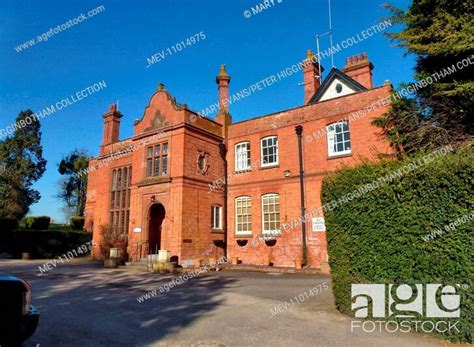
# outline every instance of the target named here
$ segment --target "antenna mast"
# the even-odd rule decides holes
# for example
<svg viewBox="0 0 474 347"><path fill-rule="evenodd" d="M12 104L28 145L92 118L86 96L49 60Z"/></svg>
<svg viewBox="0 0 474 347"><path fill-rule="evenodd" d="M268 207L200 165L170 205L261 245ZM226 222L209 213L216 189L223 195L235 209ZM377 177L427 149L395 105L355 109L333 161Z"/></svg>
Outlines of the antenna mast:
<svg viewBox="0 0 474 347"><path fill-rule="evenodd" d="M333 46L332 28L332 24L331 5L331 0L328 0L328 8L329 26L329 35L330 45L331 51ZM331 54L331 66L334 67L334 56L335 55Z"/></svg>
<svg viewBox="0 0 474 347"><path fill-rule="evenodd" d="M318 34L316 35L317 47L318 67L319 73L319 77L321 80L321 68L320 63L321 59L320 52L320 38L329 35L330 48L331 54L331 67L334 67L334 58L332 49L333 45L332 30L332 25L331 4L331 0L328 0L328 7L329 27L329 31L325 32L326 33Z"/></svg>

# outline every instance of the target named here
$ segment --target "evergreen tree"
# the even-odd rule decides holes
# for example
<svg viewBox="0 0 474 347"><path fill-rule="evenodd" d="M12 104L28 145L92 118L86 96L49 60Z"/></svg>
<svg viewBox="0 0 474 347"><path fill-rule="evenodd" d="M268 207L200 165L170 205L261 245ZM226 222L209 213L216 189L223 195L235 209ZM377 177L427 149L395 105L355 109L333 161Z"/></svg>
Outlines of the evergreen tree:
<svg viewBox="0 0 474 347"><path fill-rule="evenodd" d="M41 178L46 168L46 161L43 157L43 150L41 144L41 126L39 120L31 116L33 113L31 110L21 111L16 120L17 127L12 137L6 139L0 143L0 161L2 168L0 171L0 200L2 203L0 206L0 218L11 218L19 220L25 216L29 211L29 207L40 199L40 193L32 188L33 184Z"/></svg>
<svg viewBox="0 0 474 347"><path fill-rule="evenodd" d="M383 127L397 147L403 146L407 153L419 148L433 148L447 143L460 142L472 139L474 132L472 111L474 98L473 64L462 69L456 68L456 72L449 74L418 90L413 99L406 99L394 103L391 111L373 123ZM415 0L406 12L387 4L386 6L392 13L391 22L403 25L403 31L388 34L389 38L405 49L405 54L416 54L415 80L420 80L441 72L468 57L474 64L474 6L472 0Z"/></svg>
<svg viewBox="0 0 474 347"><path fill-rule="evenodd" d="M87 190L87 181L88 177L86 173L85 173L89 163L89 159L86 151L80 151L76 149L72 153L61 160L58 170L60 174L65 176L60 182L60 192L57 196L66 203L66 211L74 210L76 216L84 216Z"/></svg>

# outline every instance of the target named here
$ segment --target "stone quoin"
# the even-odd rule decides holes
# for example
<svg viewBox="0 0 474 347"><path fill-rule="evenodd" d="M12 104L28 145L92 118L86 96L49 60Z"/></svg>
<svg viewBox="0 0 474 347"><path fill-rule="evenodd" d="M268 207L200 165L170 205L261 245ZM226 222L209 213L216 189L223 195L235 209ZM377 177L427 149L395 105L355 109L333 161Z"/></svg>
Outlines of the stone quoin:
<svg viewBox="0 0 474 347"><path fill-rule="evenodd" d="M301 65L304 84L304 102L301 106L234 123L229 110L229 88L231 79L223 64L216 78L218 89L218 114L212 119L203 116L175 100L161 83L152 96L141 119L135 121L133 136L120 141L119 132L122 115L114 104L103 117L103 138L99 155L90 161L85 228L94 234L93 256L100 259L107 252L102 230L109 228L123 235L121 246L129 260L136 261L147 254L165 250L170 252L171 259L185 266L226 256L248 265L269 265L287 267L304 266L327 271L328 256L323 215L315 215L301 223L302 216L321 209L320 191L324 176L345 166L353 166L368 160L377 160L380 154L392 155L392 151L381 130L371 124L372 120L386 112L390 106L391 84L387 82L377 88L373 86L372 74L373 66L365 53L348 58L343 69L332 68L324 79L318 74L323 71L312 52L308 51ZM98 165L105 160L107 165Z"/></svg>

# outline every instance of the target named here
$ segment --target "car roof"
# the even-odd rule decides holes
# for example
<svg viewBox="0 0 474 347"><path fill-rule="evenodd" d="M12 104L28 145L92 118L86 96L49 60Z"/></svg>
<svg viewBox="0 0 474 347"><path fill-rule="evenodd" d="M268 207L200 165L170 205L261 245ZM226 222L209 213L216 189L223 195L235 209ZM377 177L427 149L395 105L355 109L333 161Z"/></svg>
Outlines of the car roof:
<svg viewBox="0 0 474 347"><path fill-rule="evenodd" d="M22 282L20 281L22 280L17 277L4 273L0 273L0 281L13 281Z"/></svg>

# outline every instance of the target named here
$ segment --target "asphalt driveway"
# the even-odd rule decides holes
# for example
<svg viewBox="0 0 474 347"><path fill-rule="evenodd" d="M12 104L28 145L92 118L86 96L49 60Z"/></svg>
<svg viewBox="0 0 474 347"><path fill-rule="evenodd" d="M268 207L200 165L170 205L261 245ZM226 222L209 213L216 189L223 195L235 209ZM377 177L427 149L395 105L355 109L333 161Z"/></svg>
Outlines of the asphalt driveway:
<svg viewBox="0 0 474 347"><path fill-rule="evenodd" d="M123 269L105 269L98 263L86 260L76 260L70 263L58 264L56 268L41 276L38 267L43 261L0 260L0 272L6 272L27 279L33 287L32 301L42 312L37 332L25 344L25 346L208 346L438 346L447 344L442 341L412 333L395 333L381 332L367 333L350 331L350 318L339 313L334 307L330 277L322 275L269 274L262 273L221 271L201 275L144 301L140 303L137 298L171 281L177 275L158 275Z"/></svg>

